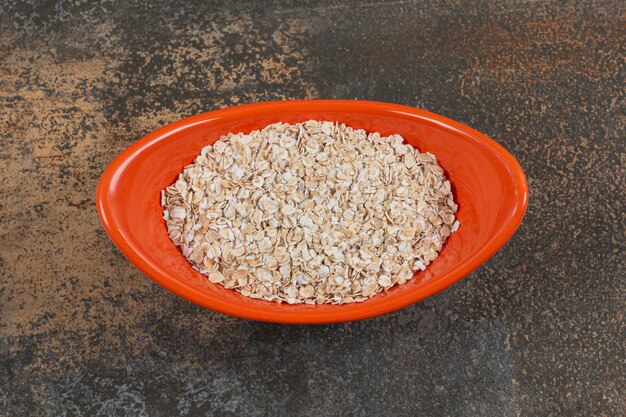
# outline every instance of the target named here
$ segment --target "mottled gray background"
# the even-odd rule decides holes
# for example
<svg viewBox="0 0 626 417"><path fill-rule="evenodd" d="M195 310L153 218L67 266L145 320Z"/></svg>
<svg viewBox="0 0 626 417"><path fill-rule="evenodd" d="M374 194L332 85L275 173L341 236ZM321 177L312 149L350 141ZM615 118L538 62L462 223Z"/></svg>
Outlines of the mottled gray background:
<svg viewBox="0 0 626 417"><path fill-rule="evenodd" d="M4 416L508 416L622 416L626 414L625 244L626 156L624 129L625 9L622 1L352 1L166 2L128 1L4 1L0 7L0 412ZM486 264L457 285L421 303L378 319L327 326L282 326L239 320L204 310L166 292L144 277L117 251L100 226L94 207L94 190L101 171L123 149L153 129L188 115L242 103L291 98L349 98L388 101L419 107L459 120L495 138L517 157L528 174L531 201L524 223L509 243Z"/></svg>

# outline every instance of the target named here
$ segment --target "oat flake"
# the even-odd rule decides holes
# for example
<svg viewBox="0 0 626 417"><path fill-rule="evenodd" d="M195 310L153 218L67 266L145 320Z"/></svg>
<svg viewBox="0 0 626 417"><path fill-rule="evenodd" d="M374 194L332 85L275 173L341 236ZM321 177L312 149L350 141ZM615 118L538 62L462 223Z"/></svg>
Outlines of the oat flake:
<svg viewBox="0 0 626 417"><path fill-rule="evenodd" d="M445 241L459 226L450 185L434 155L420 152L406 143L399 134L385 137L341 124L312 121L297 124L276 123L249 134L228 134L211 146L205 147L191 165L184 168L177 181L162 192L162 203L169 236L196 270L206 275L209 281L237 291L246 296L277 302L320 304L325 303L339 304L362 301L397 284L403 284L436 258Z"/></svg>

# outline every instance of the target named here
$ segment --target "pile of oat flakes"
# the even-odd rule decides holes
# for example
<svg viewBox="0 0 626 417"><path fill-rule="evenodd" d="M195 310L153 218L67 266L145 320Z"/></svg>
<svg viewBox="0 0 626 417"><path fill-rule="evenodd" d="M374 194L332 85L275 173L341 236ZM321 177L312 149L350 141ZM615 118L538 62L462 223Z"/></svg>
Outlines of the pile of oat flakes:
<svg viewBox="0 0 626 417"><path fill-rule="evenodd" d="M294 124L277 123L247 134L228 134L211 146L206 146L192 164L184 168L177 181L162 192L162 203L169 236L196 270L206 275L210 281L235 290L246 296L272 301L294 303L329 303L338 304L362 301L397 284L403 284L436 258L444 242L460 226L455 217L456 207L449 183L433 154L420 152L404 142L399 134L386 137L330 122L308 121Z"/></svg>

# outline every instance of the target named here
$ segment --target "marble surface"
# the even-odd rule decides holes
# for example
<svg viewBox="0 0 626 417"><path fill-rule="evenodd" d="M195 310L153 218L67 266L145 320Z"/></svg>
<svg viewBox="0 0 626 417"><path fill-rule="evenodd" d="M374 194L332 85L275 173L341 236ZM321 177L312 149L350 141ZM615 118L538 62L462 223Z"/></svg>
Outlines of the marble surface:
<svg viewBox="0 0 626 417"><path fill-rule="evenodd" d="M4 1L0 2L0 378L0 415L18 416L626 416L625 238L626 158L624 131L624 2L615 1L356 1L171 2L123 1ZM517 157L527 173L530 189L529 210L519 231L498 254L460 283L425 301L395 313L366 321L324 326L282 326L240 320L201 309L159 288L135 269L115 248L98 222L93 194L100 173L119 152L153 129L189 115L242 103L295 98L342 98L380 100L419 107L456 119L493 137Z"/></svg>

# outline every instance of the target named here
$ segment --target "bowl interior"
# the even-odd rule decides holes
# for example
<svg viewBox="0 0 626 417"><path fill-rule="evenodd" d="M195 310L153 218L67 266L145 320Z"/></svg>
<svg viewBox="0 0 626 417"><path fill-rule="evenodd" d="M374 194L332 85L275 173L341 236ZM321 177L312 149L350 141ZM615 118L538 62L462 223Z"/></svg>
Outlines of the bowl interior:
<svg viewBox="0 0 626 417"><path fill-rule="evenodd" d="M491 256L512 234L521 221L526 203L526 185L522 170L512 156L486 137L462 125L432 114L407 107L380 103L340 101L273 102L243 106L207 113L177 122L148 135L121 154L103 174L97 196L99 213L106 229L123 253L149 277L169 290L200 305L232 315L259 320L286 322L330 322L365 318L395 310L429 296L456 282ZM168 237L160 204L160 191L174 181L185 165L190 164L203 147L214 142L228 132L248 132L276 122L298 122L310 119L335 121L384 135L399 133L411 145L434 154L450 179L459 209L457 217L461 223L460 229L449 238L439 256L428 268L403 285L397 286L362 303L342 305L286 305L251 299L212 283L192 268Z"/></svg>

